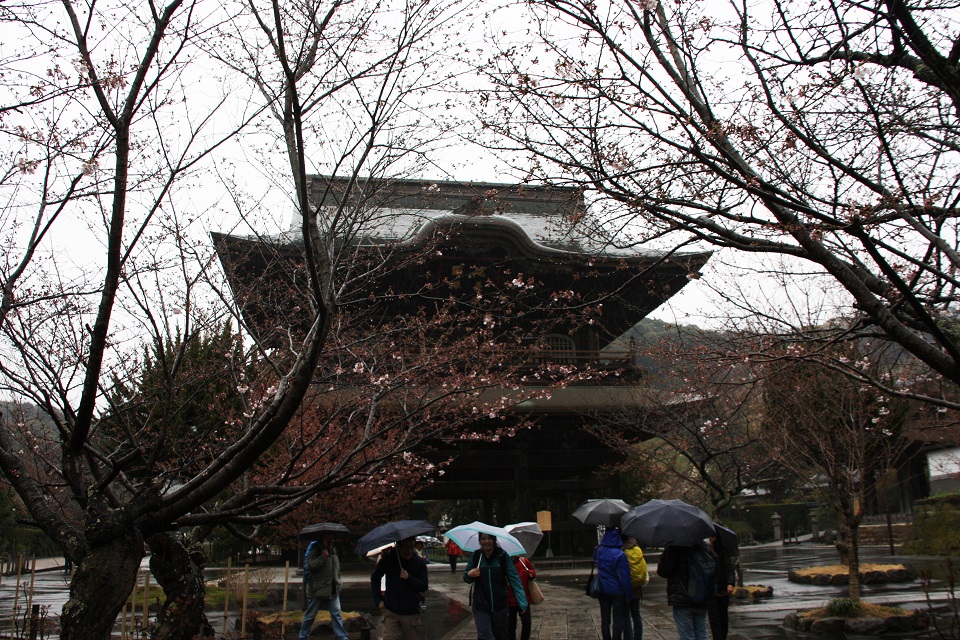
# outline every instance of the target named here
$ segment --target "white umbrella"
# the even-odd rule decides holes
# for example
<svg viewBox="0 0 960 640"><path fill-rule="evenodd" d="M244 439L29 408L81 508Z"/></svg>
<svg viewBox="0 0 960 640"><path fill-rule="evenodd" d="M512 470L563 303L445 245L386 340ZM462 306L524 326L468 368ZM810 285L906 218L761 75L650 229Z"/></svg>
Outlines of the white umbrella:
<svg viewBox="0 0 960 640"><path fill-rule="evenodd" d="M525 555L532 556L544 535L543 531L536 522L522 522L505 526L504 529L518 539L524 547Z"/></svg>
<svg viewBox="0 0 960 640"><path fill-rule="evenodd" d="M454 527L445 533L450 538L465 551L474 551L480 548L479 535L483 533L496 537L497 545L509 555L520 555L525 553L525 549L520 541L505 529L477 521L469 524Z"/></svg>

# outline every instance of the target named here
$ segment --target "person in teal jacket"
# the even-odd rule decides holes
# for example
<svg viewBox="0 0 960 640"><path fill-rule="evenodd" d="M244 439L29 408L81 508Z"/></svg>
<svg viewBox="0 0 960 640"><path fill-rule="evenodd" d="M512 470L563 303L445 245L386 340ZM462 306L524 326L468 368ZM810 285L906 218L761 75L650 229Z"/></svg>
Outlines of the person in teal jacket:
<svg viewBox="0 0 960 640"><path fill-rule="evenodd" d="M508 582L511 587L521 612L528 610L528 605L522 583L511 559L497 544L496 536L480 533L479 538L481 548L473 552L464 574L464 581L473 585L471 604L477 633L478 640L507 640L509 611L508 598Z"/></svg>

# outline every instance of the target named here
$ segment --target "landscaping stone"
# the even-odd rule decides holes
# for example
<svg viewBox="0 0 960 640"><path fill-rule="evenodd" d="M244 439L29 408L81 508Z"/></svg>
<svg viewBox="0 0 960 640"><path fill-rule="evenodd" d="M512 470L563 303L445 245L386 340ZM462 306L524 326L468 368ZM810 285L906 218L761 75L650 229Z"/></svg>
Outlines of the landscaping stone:
<svg viewBox="0 0 960 640"><path fill-rule="evenodd" d="M789 614L785 616L783 626L788 630L811 633L829 637L844 637L845 633L855 637L866 636L883 636L887 634L901 634L921 631L927 629L929 625L929 619L926 613L922 611L916 611L909 615L894 616L886 618L874 617L849 618L829 617L814 619L799 612Z"/></svg>
<svg viewBox="0 0 960 640"><path fill-rule="evenodd" d="M839 634L843 632L846 626L847 619L835 617L824 617L813 621L809 629L810 633L825 634Z"/></svg>
<svg viewBox="0 0 960 640"><path fill-rule="evenodd" d="M916 574L908 567L899 566L883 571L871 570L860 572L861 584L882 584L898 582L908 582L916 579ZM849 576L845 574L822 573L814 574L801 574L796 570L789 570L788 579L792 582L803 584L811 584L821 586L840 586L849 584Z"/></svg>
<svg viewBox="0 0 960 640"><path fill-rule="evenodd" d="M755 602L762 598L768 598L773 596L773 587L762 585L746 585L743 587L736 587L733 592L733 598L740 600L750 600L750 602Z"/></svg>
<svg viewBox="0 0 960 640"><path fill-rule="evenodd" d="M884 619L877 617L865 617L861 618L855 618L847 619L844 627L847 632L864 635L873 634L877 634L884 630L886 626Z"/></svg>

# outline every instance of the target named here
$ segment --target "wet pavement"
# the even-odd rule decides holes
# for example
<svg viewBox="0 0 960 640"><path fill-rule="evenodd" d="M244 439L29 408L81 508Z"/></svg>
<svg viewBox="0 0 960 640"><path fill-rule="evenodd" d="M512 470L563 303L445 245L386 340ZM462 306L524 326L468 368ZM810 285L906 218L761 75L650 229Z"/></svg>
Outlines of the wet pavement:
<svg viewBox="0 0 960 640"><path fill-rule="evenodd" d="M731 629L730 640L764 640L785 638L780 625L787 614L798 609L818 607L832 599L846 594L846 588L793 584L786 579L788 569L838 563L834 548L805 544L786 546L778 545L743 549L741 558L745 584L760 584L773 587L773 597L753 604L735 600L730 609ZM533 640L586 640L599 637L599 609L597 602L584 594L583 585L589 573L589 563L580 563L577 568L543 565L539 566L539 580L546 602L533 608ZM448 565L430 564L430 586L423 618L423 640L473 640L476 636L468 606L469 585L462 581L461 573L451 574ZM670 607L666 606L665 581L654 575L659 553L653 552L647 556L652 575L650 584L645 588L642 606L645 638L676 640ZM907 556L890 556L886 549L869 548L862 551L862 562L904 563L918 570L929 570L934 575L932 600L935 605L946 603L945 563L942 558ZM908 609L927 608L927 601L919 582L864 586L863 596L871 602L898 605ZM369 589L369 576L372 566L357 565L344 571L343 609L375 614ZM56 616L66 599L67 583L62 570L35 574L33 602L46 608L47 616ZM4 576L0 588L0 635L9 636L16 578ZM21 590L17 604L21 611L28 605L30 575L21 576ZM211 614L211 623L218 633L222 628L222 614ZM299 608L299 602L290 602L288 609ZM283 569L279 569L276 576L282 581ZM46 566L54 563L46 560L37 564Z"/></svg>

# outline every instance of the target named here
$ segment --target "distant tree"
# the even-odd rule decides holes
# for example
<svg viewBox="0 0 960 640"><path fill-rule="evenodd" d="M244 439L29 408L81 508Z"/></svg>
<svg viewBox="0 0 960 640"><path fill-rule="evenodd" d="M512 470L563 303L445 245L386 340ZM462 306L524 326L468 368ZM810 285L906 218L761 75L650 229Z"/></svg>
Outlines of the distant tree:
<svg viewBox="0 0 960 640"><path fill-rule="evenodd" d="M691 344L662 341L641 351L642 355L653 363L657 372L645 385L636 389L637 401L644 409L613 417L599 427L604 438L620 444L629 454L625 468L643 467L646 475L655 475L659 493L648 497L679 497L704 506L717 519L746 489L754 490L784 477L785 469L759 438L763 414L758 382L749 369L720 360L709 343Z"/></svg>
<svg viewBox="0 0 960 640"><path fill-rule="evenodd" d="M859 527L870 502L883 487L889 472L904 461L904 429L908 406L904 400L886 396L875 387L851 380L842 374L808 362L787 360L763 365L765 417L760 436L779 463L795 472L800 478L820 484L820 492L836 518L838 529L837 547L842 564L849 566L849 594L851 598L860 598L859 561ZM883 365L847 349L845 357L858 360L861 367L873 369L872 374L881 378Z"/></svg>

